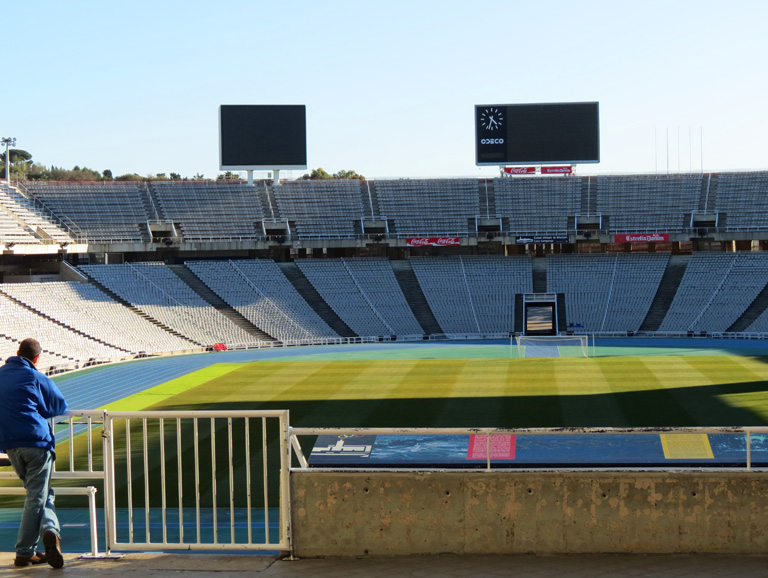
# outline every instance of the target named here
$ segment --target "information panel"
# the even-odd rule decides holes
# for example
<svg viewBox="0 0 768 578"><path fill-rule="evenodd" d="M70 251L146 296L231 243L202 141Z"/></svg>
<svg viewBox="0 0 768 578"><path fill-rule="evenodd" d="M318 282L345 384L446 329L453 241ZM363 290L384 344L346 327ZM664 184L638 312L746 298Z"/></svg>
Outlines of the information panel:
<svg viewBox="0 0 768 578"><path fill-rule="evenodd" d="M220 144L220 169L225 170L307 169L306 124L306 105L221 105L219 109Z"/></svg>
<svg viewBox="0 0 768 578"><path fill-rule="evenodd" d="M475 131L476 165L562 164L595 163L600 162L599 137L599 103L595 102L579 103L475 105Z"/></svg>

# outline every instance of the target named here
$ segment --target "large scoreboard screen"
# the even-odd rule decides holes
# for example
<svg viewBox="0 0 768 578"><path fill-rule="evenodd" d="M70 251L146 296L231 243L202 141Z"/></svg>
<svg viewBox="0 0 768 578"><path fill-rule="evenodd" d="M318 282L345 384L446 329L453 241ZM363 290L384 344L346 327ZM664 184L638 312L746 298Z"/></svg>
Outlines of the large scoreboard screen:
<svg viewBox="0 0 768 578"><path fill-rule="evenodd" d="M219 109L220 149L220 166L221 170L280 169L307 169L306 128L306 105L221 105Z"/></svg>
<svg viewBox="0 0 768 578"><path fill-rule="evenodd" d="M599 103L595 102L574 103L479 105L475 105L476 147L476 165L495 165L577 163L596 163L600 162L599 131Z"/></svg>

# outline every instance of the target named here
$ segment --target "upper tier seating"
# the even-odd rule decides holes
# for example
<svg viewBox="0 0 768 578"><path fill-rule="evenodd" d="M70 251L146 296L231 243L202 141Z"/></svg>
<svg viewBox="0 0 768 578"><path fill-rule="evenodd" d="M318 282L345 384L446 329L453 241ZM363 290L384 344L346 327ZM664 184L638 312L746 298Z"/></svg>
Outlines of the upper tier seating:
<svg viewBox="0 0 768 578"><path fill-rule="evenodd" d="M617 254L579 255L554 254L547 257L547 287L549 292L565 294L567 324L583 325L583 332L606 332L637 331L644 321L660 283L669 259L669 254Z"/></svg>
<svg viewBox="0 0 768 578"><path fill-rule="evenodd" d="M41 206L36 205L34 201L25 197L17 189L0 184L0 242L28 243L53 242L61 243L74 241L59 224L53 221L61 221Z"/></svg>
<svg viewBox="0 0 768 578"><path fill-rule="evenodd" d="M356 259L305 259L295 261L302 272L323 298L343 321L359 336L401 335L423 335L423 330L414 316L396 279L388 260L375 258Z"/></svg>
<svg viewBox="0 0 768 578"><path fill-rule="evenodd" d="M359 180L335 180L287 181L272 188L282 218L295 223L296 233L299 238L353 238L356 232L355 223L359 224L364 214ZM358 226L357 233L362 230Z"/></svg>
<svg viewBox="0 0 768 578"><path fill-rule="evenodd" d="M505 257L487 256L463 256L459 257L411 257L410 263L433 313L445 334L500 334L514 331L514 315L515 295L532 292L532 270L530 256Z"/></svg>
<svg viewBox="0 0 768 578"><path fill-rule="evenodd" d="M725 214L725 228L730 229L768 229L768 172L750 172L748 173L722 173L718 175L718 186L715 207L717 212Z"/></svg>
<svg viewBox="0 0 768 578"><path fill-rule="evenodd" d="M694 253L691 258L679 287L665 318L659 327L659 331L685 332L690 331L725 332L742 314L762 290L768 282L768 253Z"/></svg>
<svg viewBox="0 0 768 578"><path fill-rule="evenodd" d="M565 234L568 228L568 217L579 214L581 201L581 178L557 178L541 177L539 178L499 178L494 180L494 188L497 213L508 219L510 232L520 234L531 234L539 232L553 232Z"/></svg>
<svg viewBox="0 0 768 578"><path fill-rule="evenodd" d="M220 297L252 323L269 335L279 340L284 341L338 337L338 334L331 329L304 300L276 264L271 260L231 260L227 261L189 261L185 265Z"/></svg>
<svg viewBox="0 0 768 578"><path fill-rule="evenodd" d="M76 232L89 242L141 242L147 238L142 232L146 227L148 216L141 197L140 184L133 182L113 182L95 183L73 182L46 182L30 181L27 185L28 191L38 200L55 214L72 222L76 227Z"/></svg>
<svg viewBox="0 0 768 578"><path fill-rule="evenodd" d="M375 181L380 213L382 217L388 218L398 236L466 236L470 231L469 223L480 213L478 190L478 181L474 179L452 179L408 180L379 180Z"/></svg>
<svg viewBox="0 0 768 578"><path fill-rule="evenodd" d="M690 221L686 221L684 214L689 215L698 208L702 179L702 174L677 174L673 175L647 175L603 176L597 177L597 212L609 217L609 232L646 232L653 231L670 232L677 231L690 226Z"/></svg>
<svg viewBox="0 0 768 578"><path fill-rule="evenodd" d="M180 181L153 181L151 186L164 218L175 223L180 227L182 237L189 241L232 240L253 240L263 238L264 234L261 223L264 217L260 200L255 187L237 183Z"/></svg>
<svg viewBox="0 0 768 578"><path fill-rule="evenodd" d="M161 263L150 262L119 265L82 265L80 269L118 295L131 303L143 312L200 345L208 347L218 343L233 345L245 344L255 342L256 338L236 325L206 302L165 265Z"/></svg>

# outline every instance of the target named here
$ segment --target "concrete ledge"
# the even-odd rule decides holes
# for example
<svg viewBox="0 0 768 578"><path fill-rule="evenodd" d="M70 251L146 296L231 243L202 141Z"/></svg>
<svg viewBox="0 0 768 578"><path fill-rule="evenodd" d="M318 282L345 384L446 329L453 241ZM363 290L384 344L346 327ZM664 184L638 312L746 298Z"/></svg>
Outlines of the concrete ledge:
<svg viewBox="0 0 768 578"><path fill-rule="evenodd" d="M291 491L295 555L302 557L337 556L393 556L452 552L458 554L507 554L684 553L763 554L768 552L768 477L765 473L733 472L529 472L512 471L480 472L331 472L300 470L291 473Z"/></svg>

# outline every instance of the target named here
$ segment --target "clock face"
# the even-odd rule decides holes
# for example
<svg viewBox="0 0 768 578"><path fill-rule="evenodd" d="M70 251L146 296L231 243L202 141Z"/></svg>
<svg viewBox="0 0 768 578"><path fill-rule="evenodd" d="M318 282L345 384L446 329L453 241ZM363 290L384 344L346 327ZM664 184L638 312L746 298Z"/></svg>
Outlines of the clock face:
<svg viewBox="0 0 768 578"><path fill-rule="evenodd" d="M481 115L481 124L487 131L493 131L501 128L504 119L501 112L498 108L489 107L484 110Z"/></svg>

